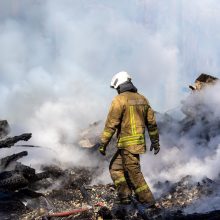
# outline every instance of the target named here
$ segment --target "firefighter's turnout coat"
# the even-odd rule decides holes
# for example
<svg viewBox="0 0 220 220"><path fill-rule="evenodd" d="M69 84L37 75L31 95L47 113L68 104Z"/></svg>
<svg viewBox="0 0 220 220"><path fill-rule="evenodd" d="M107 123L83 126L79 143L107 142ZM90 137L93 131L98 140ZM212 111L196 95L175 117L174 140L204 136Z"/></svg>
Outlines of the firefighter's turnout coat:
<svg viewBox="0 0 220 220"><path fill-rule="evenodd" d="M147 128L151 141L158 141L159 143L159 138L157 126L154 113L147 99L142 95L136 92L126 91L116 96L112 102L105 125L104 131L101 136L101 140L102 144L106 146L109 142L116 131L117 131L117 147L120 149L125 149L131 153L136 154L141 154L145 153L146 149L145 132L145 128Z"/></svg>

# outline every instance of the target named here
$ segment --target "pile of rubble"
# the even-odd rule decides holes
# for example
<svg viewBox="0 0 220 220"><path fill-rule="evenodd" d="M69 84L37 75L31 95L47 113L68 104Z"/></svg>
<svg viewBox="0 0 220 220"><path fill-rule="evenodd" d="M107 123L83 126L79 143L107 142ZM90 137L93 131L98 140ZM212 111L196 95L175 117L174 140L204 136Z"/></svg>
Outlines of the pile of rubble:
<svg viewBox="0 0 220 220"><path fill-rule="evenodd" d="M89 185L89 180L94 175L94 171L84 168L79 168L77 169L67 170L56 180L61 184L59 188L47 192L37 199L32 199L30 203L26 204L27 209L25 213L19 218L23 220L32 219L94 219L202 219L218 219L220 216L220 211L214 211L203 214L195 214L187 215L182 212L184 208L191 204L196 200L200 199L215 193L220 184L206 178L200 182L194 182L192 177L188 176L184 177L178 182L173 184L168 182L158 182L154 187L159 189L163 188L168 190L158 198L156 203L159 208L158 210L149 210L143 214L145 207L140 204L134 199L132 204L129 206L124 206L116 204L116 191L113 185Z"/></svg>
<svg viewBox="0 0 220 220"><path fill-rule="evenodd" d="M23 151L4 157L0 159L0 211L1 219L18 219L18 216L26 209L23 200L26 197L35 197L40 195L31 190L32 186L37 182L50 176L50 174L48 171L37 173L35 169L31 167L18 162L19 159L28 155L28 151ZM0 149L4 148L19 147L23 147L25 146L19 145L14 145L20 141L27 141L31 138L32 134L30 133L25 133L17 136L11 137L6 136L10 133L10 128L7 121L3 120L4 121L0 121ZM34 147L35 146L28 146L24 147Z"/></svg>
<svg viewBox="0 0 220 220"><path fill-rule="evenodd" d="M176 183L164 182L159 182L153 187L158 190L165 189L162 195L157 200L158 210L150 210L146 213L143 213L144 208L134 199L132 205L125 207L121 206L115 203L116 199L116 191L113 185L91 185L91 181L96 174L96 170L89 168L74 168L63 170L58 167L49 166L47 167L42 167L43 172L48 173L48 178L40 180L27 186L14 191L8 190L1 191L1 195L0 199L1 205L1 219L7 220L12 219L28 220L32 219L39 220L53 219L55 220L66 219L202 219L218 219L220 216L220 211L213 211L209 213L185 215L182 211L189 205L195 201L207 196L211 196L215 191L219 189L219 182L215 182L207 178L199 182L195 182L192 177L187 176Z"/></svg>
<svg viewBox="0 0 220 220"><path fill-rule="evenodd" d="M193 207L196 201L205 201L207 198L220 197L220 177L214 180L205 178L199 182L195 181L192 176L186 176L174 183L168 181L158 182L152 187L157 191L163 192L156 200L156 209L149 209L137 202L133 195L131 205L124 206L117 204L117 194L114 185L108 184L104 185L100 184L93 185L94 177L98 176L102 170L104 160L110 160L111 156L114 152L115 147L109 147L108 157L103 158L96 153L97 149L90 148L98 141L101 129L103 127L102 122L96 122L87 129L81 133L79 144L90 157L100 161L96 168L80 167L73 167L66 169L54 165L41 167L42 172L37 173L35 169L18 162L19 159L29 154L26 150L0 159L0 215L2 220L44 220L85 219L151 219L155 220L164 219L220 219L220 210L214 210L209 212L188 214L184 211L189 207ZM193 106L186 101L182 106L182 111L185 117L181 120L177 120L170 114L158 114L158 123L161 134L167 131L182 138L187 136L193 129L193 135L197 138L195 144L196 146L205 148L213 138L217 137L220 130L220 120L211 118L212 113L208 107L197 103ZM0 148L6 148L14 146L19 141L27 141L31 138L31 134L24 134L13 137L7 137L10 130L7 121L0 121ZM189 87L194 90L199 90L206 86L206 82L210 85L215 83L218 79L202 74L195 82L196 85ZM115 145L116 138L114 137L109 145ZM173 141L171 136L167 135L170 144ZM202 126L195 129L199 122ZM27 145L25 147L35 147ZM214 152L216 146L212 149Z"/></svg>

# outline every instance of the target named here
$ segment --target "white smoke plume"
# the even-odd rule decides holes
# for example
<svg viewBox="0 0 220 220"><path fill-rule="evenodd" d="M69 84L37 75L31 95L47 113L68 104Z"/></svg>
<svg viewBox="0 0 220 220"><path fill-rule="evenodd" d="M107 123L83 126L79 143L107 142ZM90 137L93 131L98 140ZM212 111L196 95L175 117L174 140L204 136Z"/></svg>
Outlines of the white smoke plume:
<svg viewBox="0 0 220 220"><path fill-rule="evenodd" d="M175 108L186 95L184 86L192 83L200 72L206 72L218 77L220 44L219 38L220 28L219 2L215 0L176 1L144 0L98 1L72 0L1 0L0 5L0 96L1 103L0 117L9 121L13 134L26 131L34 133L31 143L53 149L43 153L38 149L32 152L32 159L29 163L33 164L54 156L61 160L78 164L82 164L83 155L75 146L80 130L95 121L105 118L111 100L115 93L108 88L112 75L121 70L127 70L134 78L134 83L142 93L148 97L153 108L159 112L163 112L171 108ZM199 179L205 176L216 178L219 172L220 148L218 135L208 142L206 147L199 148L197 134L202 129L199 123L188 135L180 138L177 133L166 133L161 136L161 153L155 157L149 153L142 157L144 172L148 181L152 184L159 180L177 181L180 177L190 174ZM202 97L209 103L214 117L219 117L219 99L217 95L220 87L216 86ZM177 129L181 125L174 123ZM192 102L199 100L195 97Z"/></svg>
<svg viewBox="0 0 220 220"><path fill-rule="evenodd" d="M146 168L150 174L154 176L153 179L158 179L158 177L164 180L168 179L171 180L176 181L182 177L188 175L192 175L198 179L208 176L213 179L217 178L219 174L220 160L220 147L219 124L220 115L219 111L220 105L220 101L218 96L218 92L220 88L220 83L217 83L215 86L209 87L199 92L189 95L189 98L185 99L182 105L182 110L177 110L175 111L185 112L185 118L178 120L172 120L172 114L170 114L170 118L165 117L161 119L163 124L161 128L161 154L155 157L150 156L146 160ZM149 171L153 168L153 172ZM159 119L159 124L161 123Z"/></svg>
<svg viewBox="0 0 220 220"><path fill-rule="evenodd" d="M169 106L176 101L175 83L166 87L168 81L176 79L175 75L178 71L178 48L174 42L168 43L160 31L152 29L151 18L147 18L148 14L148 2L140 1L112 1L108 3L104 1L66 1L50 0L46 1L40 0L35 1L25 0L0 1L0 91L1 104L0 115L9 121L14 134L23 131L29 131L33 133L32 144L49 147L59 152L64 160L76 160L78 153L75 154L74 143L80 129L95 121L105 118L112 96L116 94L108 88L112 75L121 70L128 70L134 78L134 83L148 95L154 105L161 108ZM163 84L163 93L166 97L171 96L170 103L164 103L157 98L160 93L157 88ZM161 77L160 81L154 80L156 76ZM159 10L155 16L160 17ZM70 148L74 150L69 153Z"/></svg>
<svg viewBox="0 0 220 220"><path fill-rule="evenodd" d="M219 183L220 179L220 137L219 133L220 129L220 115L219 111L220 105L220 100L218 94L220 87L220 82L213 86L209 86L201 91L190 94L182 103L181 109L176 109L177 112L169 112L169 115L159 115L158 120L160 127L161 152L156 156L149 152L147 155L142 157L142 166L144 167L143 171L152 188L157 181L164 181L168 180L172 182L177 182L182 178L188 175L192 176L195 182L207 177ZM193 202L191 206L188 207L184 210L188 213L199 212L206 212L217 209L220 209L220 196L219 185L217 184L212 186L215 193L198 201ZM180 115L180 114L184 115L178 119L172 118L173 115Z"/></svg>

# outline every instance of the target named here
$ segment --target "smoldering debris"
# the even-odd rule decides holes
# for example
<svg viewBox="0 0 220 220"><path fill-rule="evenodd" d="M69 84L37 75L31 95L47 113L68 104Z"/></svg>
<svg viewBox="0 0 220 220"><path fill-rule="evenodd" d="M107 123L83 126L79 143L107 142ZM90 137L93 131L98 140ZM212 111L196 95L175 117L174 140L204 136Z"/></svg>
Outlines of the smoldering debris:
<svg viewBox="0 0 220 220"><path fill-rule="evenodd" d="M0 139L4 138L5 136L9 134L10 130L10 127L7 120L0 120Z"/></svg>
<svg viewBox="0 0 220 220"><path fill-rule="evenodd" d="M219 79L215 77L208 74L202 73L195 81L194 85L189 85L189 88L192 90L196 90L198 91L205 88L207 86L213 85L219 81Z"/></svg>
<svg viewBox="0 0 220 220"><path fill-rule="evenodd" d="M0 188L3 190L15 191L23 188L37 181L48 177L48 174L45 172L40 173L36 173L35 169L16 161L28 155L28 151L21 151L21 152L10 155L0 159ZM5 138L5 139L0 141L0 148L10 148L16 143L20 141L27 141L31 138L32 134L30 133L26 133L21 135L12 137Z"/></svg>
<svg viewBox="0 0 220 220"><path fill-rule="evenodd" d="M9 148L13 146L15 144L20 141L27 141L31 138L32 134L30 133L24 133L24 134L17 136L12 137L8 137L3 140L0 141L0 148Z"/></svg>
<svg viewBox="0 0 220 220"><path fill-rule="evenodd" d="M30 206L30 203L26 205L29 206L29 209L26 214L23 214L19 219L59 219L59 217L66 217L66 219L94 219L102 206L102 213L104 205L111 208L116 196L113 186L109 185L89 185L91 181L95 174L95 171L90 168L72 168L74 169L63 170L61 175L55 179L53 174L53 183L51 183L51 187L55 181L59 182L59 187L50 191L45 193L44 197L48 204L45 204L45 201L42 201L42 197L36 198L38 199L34 202L38 207L33 208L33 204ZM48 171L53 172L54 167L46 167L43 169ZM40 183L42 188L45 183ZM38 211L41 210L41 213Z"/></svg>
<svg viewBox="0 0 220 220"><path fill-rule="evenodd" d="M16 219L25 220L34 219L38 220L45 219L98 219L143 219L143 215L135 204L125 207L116 204L117 198L116 191L113 185L109 184L104 185L100 184L95 185L91 185L91 182L97 174L97 170L84 167L71 168L63 170L55 166L44 166L41 171L48 172L49 178L39 181L35 184L30 185L26 188L22 189L10 196L10 199L6 206L1 206L2 210L4 207L4 219ZM149 219L184 219L193 218L197 219L202 218L220 217L220 211L212 211L208 213L198 214L185 214L183 209L203 198L211 197L218 192L220 180L219 182L206 178L197 183L191 176L186 176L176 183L168 182L157 182L154 187L156 189L166 189L162 195L157 199L157 203L158 210L148 210L146 216L149 216ZM34 189L44 191L43 193L34 193ZM10 209L9 204L14 206ZM6 199L1 197L1 201Z"/></svg>
<svg viewBox="0 0 220 220"><path fill-rule="evenodd" d="M69 178L68 184L66 183L58 189L55 189L50 192L43 194L50 205L45 204L45 201L42 201L42 197L38 199L34 202L38 204L38 208L33 209L29 208L20 218L21 220L30 219L61 219L61 217L64 219L97 219L99 216L99 219L143 219L143 214L140 213L140 206L138 209L134 203L129 206L124 206L116 204L117 197L115 188L112 184L100 185L90 185L84 180L89 177L93 178L94 172L88 169L82 168L64 174L65 178L69 175L73 177ZM198 219L202 217L206 219L213 217L220 217L220 211L213 211L208 213L192 214L191 215L184 213L184 208L188 206L197 200L212 195L216 192L218 183L206 178L200 182L195 182L192 177L187 176L175 183L170 183L170 187L167 187L167 183L157 183L157 188L166 187L167 191L157 200L156 204L158 208L157 210L148 210L146 216L149 216L149 219L188 219L188 217ZM81 172L85 173L83 176ZM83 181L86 184L82 184Z"/></svg>
<svg viewBox="0 0 220 220"><path fill-rule="evenodd" d="M154 186L157 188L166 187L166 191L161 197L158 201L158 202L162 203L161 204L163 208L176 210L174 209L181 209L181 210L196 201L202 198L211 197L217 193L218 193L219 187L219 179L218 181L214 181L208 178L207 177L198 182L194 181L192 176L186 176L176 183L172 184L168 184L166 181L163 185L159 182Z"/></svg>
<svg viewBox="0 0 220 220"><path fill-rule="evenodd" d="M91 185L92 181L97 174L98 170L93 168L87 168L83 167L71 168L63 170L55 166L43 166L42 171L46 176L37 182L33 181L26 182L23 186L18 184L22 181L16 182L16 187L12 188L10 184L6 185L1 191L1 212L5 219L18 219L22 220L29 219L61 219L61 217L65 219L94 219L98 218L103 219L143 219L142 209L134 204L126 207L116 204L117 199L116 191L113 185L109 184L104 185L100 184L96 185ZM157 201L157 206L161 208L155 212L155 210L149 210L145 217L148 216L152 219L159 219L182 218L186 216L179 211L201 197L207 196L214 193L216 188L216 183L207 178L200 183L195 183L191 177L187 176L175 184L171 183L157 183L154 188L166 188L167 192L162 195ZM27 180L31 179L36 179L34 169L29 167L25 167L27 173L22 174L14 171L13 179L18 177L15 174L19 175ZM23 156L27 156L27 152L23 151L17 155L10 155L14 163L19 163L13 160L18 159ZM44 193L34 192L40 190ZM213 215L213 212L208 215Z"/></svg>
<svg viewBox="0 0 220 220"><path fill-rule="evenodd" d="M30 186L36 182L49 177L49 173L45 172L37 173L35 169L31 167L18 162L19 159L28 155L28 151L21 151L21 152L9 155L0 159L0 207L1 219L18 219L18 217L26 208L23 201L24 197L38 197L42 195L30 190ZM8 123L5 119L4 121L0 121L0 134L1 132L0 148L10 148L20 141L27 141L31 138L32 134L30 133L25 133L17 136L11 137L7 137L10 129ZM29 147L34 147L33 145Z"/></svg>
<svg viewBox="0 0 220 220"><path fill-rule="evenodd" d="M92 160L92 158L101 160L94 168L83 166L64 168L58 166L50 165L41 167L42 172L47 174L48 176L36 182L20 187L18 191L6 191L1 192L1 211L4 215L4 219L18 219L22 220L37 219L49 219L53 220L66 219L166 219L220 219L220 178L219 171L216 167L216 163L219 145L220 118L218 112L212 107L218 105L217 99L212 99L208 98L218 87L218 82L211 87L206 87L199 91L193 92L182 104L180 110L183 116L181 119L174 118L172 113L161 114L157 114L159 127L161 136L161 144L165 153L169 153L175 147L177 150L173 157L168 154L161 158L160 162L161 166L155 165L159 161L148 163L148 167L143 162L144 170L154 169L154 174L157 178L150 176L151 180L151 184L156 196L156 209L148 209L144 206L138 203L133 195L131 205L125 206L117 204L117 194L114 185L102 183L94 180L100 179L100 174L103 170L104 164L104 159L97 155L96 149L90 148L98 139L101 129L101 122L91 124L82 134L78 143ZM116 138L113 138L108 149L108 155L105 160L109 160L114 150ZM198 163L202 170L207 171L202 173L197 171ZM183 169L191 164L190 169ZM13 204L13 209L10 209L10 204ZM194 164L189 160L194 159ZM177 154L181 152L181 157ZM204 165L209 168L204 169Z"/></svg>

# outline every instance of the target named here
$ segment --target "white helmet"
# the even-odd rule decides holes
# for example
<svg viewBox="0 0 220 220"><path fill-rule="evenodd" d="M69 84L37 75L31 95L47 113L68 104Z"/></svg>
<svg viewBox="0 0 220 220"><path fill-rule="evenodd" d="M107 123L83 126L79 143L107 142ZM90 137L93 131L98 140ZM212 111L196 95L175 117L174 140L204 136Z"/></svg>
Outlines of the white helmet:
<svg viewBox="0 0 220 220"><path fill-rule="evenodd" d="M111 88L113 88L117 89L119 85L120 85L128 81L131 81L131 77L127 72L123 71L120 72L114 75L111 81Z"/></svg>

